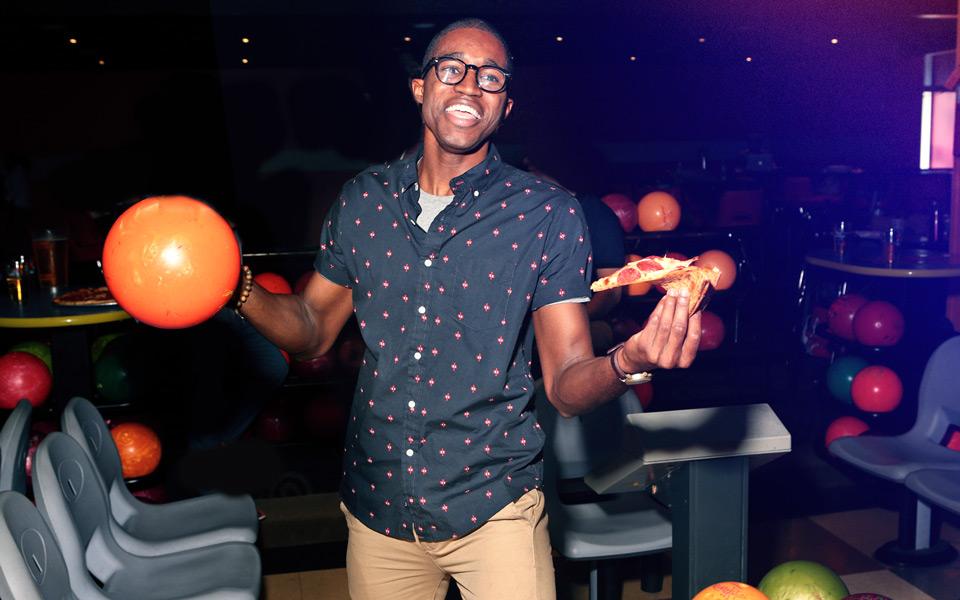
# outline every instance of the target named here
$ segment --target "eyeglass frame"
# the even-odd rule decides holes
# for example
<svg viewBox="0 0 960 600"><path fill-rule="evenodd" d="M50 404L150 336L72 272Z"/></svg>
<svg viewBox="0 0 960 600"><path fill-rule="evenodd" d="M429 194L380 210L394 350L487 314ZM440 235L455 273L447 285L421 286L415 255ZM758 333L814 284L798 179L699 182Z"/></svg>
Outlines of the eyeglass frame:
<svg viewBox="0 0 960 600"><path fill-rule="evenodd" d="M433 69L436 77L439 82L445 85L455 86L459 84L466 78L467 74L471 68L475 70L475 78L478 88L485 92L489 93L498 94L504 92L508 86L512 73L500 67L493 65L483 65L479 66L468 63L454 56L445 55L432 58L428 61L421 74L421 79L426 76L427 71ZM464 66L463 76L455 82L446 82L442 80L438 71L439 63L444 60L453 60L458 62ZM493 69L500 72L504 77L504 82L502 87L495 91L490 91L483 88L479 80L479 72L481 68L489 69Z"/></svg>

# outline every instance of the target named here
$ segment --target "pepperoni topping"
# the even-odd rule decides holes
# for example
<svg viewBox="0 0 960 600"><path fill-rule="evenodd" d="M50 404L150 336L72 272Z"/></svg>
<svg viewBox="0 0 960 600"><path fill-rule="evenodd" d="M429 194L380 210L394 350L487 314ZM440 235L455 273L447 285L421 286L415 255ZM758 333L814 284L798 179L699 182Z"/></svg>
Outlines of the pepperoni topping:
<svg viewBox="0 0 960 600"><path fill-rule="evenodd" d="M660 264L651 258L646 258L637 262L636 266L640 271L644 272L648 272L662 270L663 268Z"/></svg>
<svg viewBox="0 0 960 600"><path fill-rule="evenodd" d="M616 274L616 282L620 285L624 285L638 281L640 279L641 273L639 270L632 268L625 267Z"/></svg>

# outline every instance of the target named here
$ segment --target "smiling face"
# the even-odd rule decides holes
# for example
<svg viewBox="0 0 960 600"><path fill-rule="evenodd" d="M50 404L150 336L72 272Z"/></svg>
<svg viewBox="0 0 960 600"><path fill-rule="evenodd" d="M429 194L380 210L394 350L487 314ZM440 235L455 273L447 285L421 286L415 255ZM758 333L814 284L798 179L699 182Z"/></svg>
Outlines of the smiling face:
<svg viewBox="0 0 960 600"><path fill-rule="evenodd" d="M446 153L464 155L476 153L485 153L489 139L512 108L512 102L505 91L494 93L485 92L478 88L475 70L469 69L462 81L454 86L439 82L432 67L424 77L412 80L411 87L415 100L422 105L422 116L425 128L424 135L425 150L432 147ZM480 66L490 65L504 68L507 63L506 50L493 34L479 29L464 28L454 30L445 35L437 45L436 56L453 56L468 64Z"/></svg>

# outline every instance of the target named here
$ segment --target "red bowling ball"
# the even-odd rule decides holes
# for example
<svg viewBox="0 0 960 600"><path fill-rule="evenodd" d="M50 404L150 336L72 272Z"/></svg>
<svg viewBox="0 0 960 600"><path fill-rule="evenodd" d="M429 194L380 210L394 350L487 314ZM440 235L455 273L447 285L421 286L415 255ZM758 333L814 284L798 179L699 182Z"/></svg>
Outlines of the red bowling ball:
<svg viewBox="0 0 960 600"><path fill-rule="evenodd" d="M152 504L163 504L170 501L169 496L164 485L157 485L148 488L132 491L133 495L142 501Z"/></svg>
<svg viewBox="0 0 960 600"><path fill-rule="evenodd" d="M836 419L827 427L825 435L825 446L829 447L834 440L844 437L858 436L869 430L869 426L863 420L850 416L843 416Z"/></svg>
<svg viewBox="0 0 960 600"><path fill-rule="evenodd" d="M953 430L948 437L945 446L951 450L960 451L960 430Z"/></svg>
<svg viewBox="0 0 960 600"><path fill-rule="evenodd" d="M840 296L832 302L828 310L828 330L833 334L845 340L854 341L856 338L853 325L856 314L868 301L864 296L851 293Z"/></svg>
<svg viewBox="0 0 960 600"><path fill-rule="evenodd" d="M34 457L38 446L49 433L57 430L57 424L50 421L36 421L31 426L27 454L25 458L25 470L28 481L30 481L32 476L32 466Z"/></svg>
<svg viewBox="0 0 960 600"><path fill-rule="evenodd" d="M898 375L890 368L878 365L864 367L854 378L851 387L851 395L854 405L865 412L874 413L883 413L892 411L897 408L902 398L903 390L902 383Z"/></svg>
<svg viewBox="0 0 960 600"><path fill-rule="evenodd" d="M881 347L892 346L898 343L904 334L904 317L898 308L889 302L877 300L866 303L857 311L853 323L853 330L856 340L863 345L874 347Z"/></svg>
<svg viewBox="0 0 960 600"><path fill-rule="evenodd" d="M354 371L359 370L362 365L364 354L366 347L361 337L354 335L350 335L344 338L337 349L337 354L340 364Z"/></svg>
<svg viewBox="0 0 960 600"><path fill-rule="evenodd" d="M721 318L714 313L706 310L701 312L701 337L699 347L700 351L712 350L718 348L722 343L725 336L725 326Z"/></svg>
<svg viewBox="0 0 960 600"><path fill-rule="evenodd" d="M276 273L270 272L263 272L254 276L254 281L266 290L275 294L291 294L293 290L285 278Z"/></svg>
<svg viewBox="0 0 960 600"><path fill-rule="evenodd" d="M300 275L296 281L293 290L294 293L299 294L306 288L312 276L316 271L312 270L308 270Z"/></svg>
<svg viewBox="0 0 960 600"><path fill-rule="evenodd" d="M279 403L272 403L265 406L261 411L255 424L255 429L258 436L262 439L269 442L286 442L292 440L294 432L293 418L286 406Z"/></svg>
<svg viewBox="0 0 960 600"><path fill-rule="evenodd" d="M622 229L626 232L631 232L637 225L637 220L636 205L628 196L618 193L613 193L605 195L601 198L602 202L608 206L616 215L621 225Z"/></svg>
<svg viewBox="0 0 960 600"><path fill-rule="evenodd" d="M304 423L308 432L316 437L341 440L347 424L348 414L345 404L334 394L320 394L307 402L304 408Z"/></svg>
<svg viewBox="0 0 960 600"><path fill-rule="evenodd" d="M24 398L28 400L32 406L38 406L46 400L51 390L52 384L52 376L46 365L41 359L30 353L17 351L0 356L0 409L13 409L19 400Z"/></svg>
<svg viewBox="0 0 960 600"><path fill-rule="evenodd" d="M335 352L332 350L326 353L316 357L308 359L293 359L290 364L290 369L296 376L308 379L316 379L326 377L334 373L337 368L337 357Z"/></svg>
<svg viewBox="0 0 960 600"><path fill-rule="evenodd" d="M654 390L652 382L636 386L631 387L635 393L640 404L644 411L647 411L652 402L654 397Z"/></svg>

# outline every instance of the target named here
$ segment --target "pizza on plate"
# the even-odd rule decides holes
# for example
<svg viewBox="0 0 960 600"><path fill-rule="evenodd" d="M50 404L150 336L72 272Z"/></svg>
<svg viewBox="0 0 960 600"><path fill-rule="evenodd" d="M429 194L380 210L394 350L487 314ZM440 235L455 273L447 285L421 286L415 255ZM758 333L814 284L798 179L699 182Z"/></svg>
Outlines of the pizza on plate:
<svg viewBox="0 0 960 600"><path fill-rule="evenodd" d="M710 269L693 265L698 256L684 261L667 257L649 256L639 260L628 263L617 271L592 283L591 290L596 292L637 283L654 283L666 289L688 289L690 296L690 315L704 307L708 296L715 287L720 277L720 271L715 268Z"/></svg>
<svg viewBox="0 0 960 600"><path fill-rule="evenodd" d="M66 292L57 296L53 300L54 303L62 306L106 306L117 305L116 301L106 286L99 287L90 287L80 288Z"/></svg>

